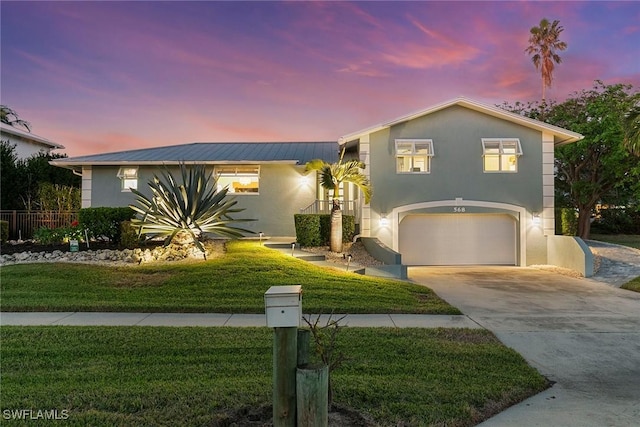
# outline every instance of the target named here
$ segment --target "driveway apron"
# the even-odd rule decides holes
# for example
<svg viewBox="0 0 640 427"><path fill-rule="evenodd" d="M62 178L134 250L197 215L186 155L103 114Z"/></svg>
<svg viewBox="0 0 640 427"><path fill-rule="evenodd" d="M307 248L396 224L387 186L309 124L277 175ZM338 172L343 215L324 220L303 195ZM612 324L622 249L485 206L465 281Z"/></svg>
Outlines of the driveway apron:
<svg viewBox="0 0 640 427"><path fill-rule="evenodd" d="M429 287L480 325L492 331L506 345L516 350L534 367L554 383L553 387L514 406L481 424L481 426L612 426L621 427L640 426L640 294L623 290L589 279L577 279L538 269L511 267L463 268L414 267L409 269L409 279Z"/></svg>

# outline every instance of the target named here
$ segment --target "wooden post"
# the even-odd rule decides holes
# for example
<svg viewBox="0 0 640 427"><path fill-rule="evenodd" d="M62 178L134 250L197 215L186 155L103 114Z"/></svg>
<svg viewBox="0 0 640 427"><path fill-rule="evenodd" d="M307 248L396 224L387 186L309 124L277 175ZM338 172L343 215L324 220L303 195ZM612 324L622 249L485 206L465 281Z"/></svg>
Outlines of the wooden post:
<svg viewBox="0 0 640 427"><path fill-rule="evenodd" d="M297 396L297 427L328 427L328 381L329 373L328 366L325 365L317 368L298 368L296 374Z"/></svg>
<svg viewBox="0 0 640 427"><path fill-rule="evenodd" d="M297 354L297 327L275 327L274 332L273 361L273 427L296 427L296 376Z"/></svg>
<svg viewBox="0 0 640 427"><path fill-rule="evenodd" d="M298 329L297 334L297 367L306 367L309 363L309 357L310 339L311 331L307 329Z"/></svg>

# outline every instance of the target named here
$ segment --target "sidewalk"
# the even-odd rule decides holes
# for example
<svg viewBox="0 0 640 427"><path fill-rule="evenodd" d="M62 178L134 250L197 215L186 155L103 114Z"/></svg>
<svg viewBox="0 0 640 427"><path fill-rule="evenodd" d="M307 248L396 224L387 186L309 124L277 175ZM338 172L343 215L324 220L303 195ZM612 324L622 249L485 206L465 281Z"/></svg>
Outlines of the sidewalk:
<svg viewBox="0 0 640 427"><path fill-rule="evenodd" d="M266 319L264 314L191 313L133 313L111 312L1 312L0 317L0 326L43 326L54 325L77 326L163 326L186 327L196 326L205 327L266 327ZM482 328L478 324L466 316L462 315L429 315L407 314L348 314L340 323L346 326L355 327L423 328ZM322 315L320 323L325 325L329 315ZM345 315L339 314L333 314L332 319L337 320ZM311 315L311 320L315 321L317 315ZM309 314L305 314L304 318L309 318Z"/></svg>

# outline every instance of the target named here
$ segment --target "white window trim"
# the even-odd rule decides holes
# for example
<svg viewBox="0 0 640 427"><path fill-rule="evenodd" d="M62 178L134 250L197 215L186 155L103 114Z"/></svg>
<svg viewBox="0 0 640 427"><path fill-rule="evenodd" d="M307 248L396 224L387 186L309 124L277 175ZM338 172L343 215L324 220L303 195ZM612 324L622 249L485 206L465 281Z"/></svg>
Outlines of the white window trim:
<svg viewBox="0 0 640 427"><path fill-rule="evenodd" d="M242 176L242 173L238 174L238 169L254 167L257 171L256 173L246 174L246 176L257 177L258 181L258 192L242 192L234 193L230 192L227 194L234 196L256 196L260 194L260 185L261 169L260 165L251 165L233 164L229 165L225 164L223 165L218 165L214 166L214 175L217 181L221 175L225 177L236 176ZM233 174L225 171L231 169L235 169L235 173ZM222 173L221 169L224 171Z"/></svg>
<svg viewBox="0 0 640 427"><path fill-rule="evenodd" d="M519 138L482 138L483 162L483 173L518 173L518 158L523 155L523 154ZM502 170L502 161L501 157L505 155L515 155L516 157L515 170ZM500 169L498 170L486 170L484 158L487 155L499 156L498 162ZM516 153L505 153L503 144L506 142L516 142ZM499 143L499 153L491 153L487 154L487 150L486 143Z"/></svg>
<svg viewBox="0 0 640 427"><path fill-rule="evenodd" d="M138 184L138 174L139 168L136 166L123 166L119 168L117 176L121 181L121 192L131 192L131 187L137 190ZM126 181L135 181L135 187L131 186L125 186Z"/></svg>
<svg viewBox="0 0 640 427"><path fill-rule="evenodd" d="M431 159L434 155L434 148L432 139L395 139L395 149L396 169L396 174L431 174ZM398 171L397 161L398 157L423 157L427 156L426 170L422 171ZM398 155L398 144L406 144L411 142L412 146L412 153L408 155ZM415 148L416 144L427 144L429 147L429 153L425 155L423 154L415 154Z"/></svg>

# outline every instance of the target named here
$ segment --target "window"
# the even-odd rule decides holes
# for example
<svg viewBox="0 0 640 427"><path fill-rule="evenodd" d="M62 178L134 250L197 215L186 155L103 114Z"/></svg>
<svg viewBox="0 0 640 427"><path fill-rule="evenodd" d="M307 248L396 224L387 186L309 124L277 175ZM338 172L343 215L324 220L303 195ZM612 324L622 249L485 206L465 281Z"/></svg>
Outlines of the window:
<svg viewBox="0 0 640 427"><path fill-rule="evenodd" d="M121 180L121 191L126 192L132 189L137 189L138 183L138 167L120 167L117 175Z"/></svg>
<svg viewBox="0 0 640 427"><path fill-rule="evenodd" d="M502 139L498 138L482 138L484 172L517 172L517 165L518 157L522 155L522 151L519 139L515 138Z"/></svg>
<svg viewBox="0 0 640 427"><path fill-rule="evenodd" d="M434 156L433 141L429 139L418 139L414 140L404 139L399 139L395 141L396 169L398 173L430 173L430 159Z"/></svg>
<svg viewBox="0 0 640 427"><path fill-rule="evenodd" d="M231 194L258 194L259 190L259 166L248 165L244 166L220 166L215 168L217 183L217 188L220 192L224 187L228 186L228 192Z"/></svg>

